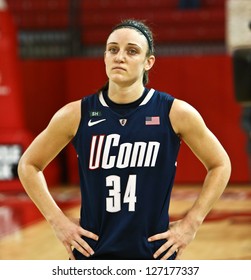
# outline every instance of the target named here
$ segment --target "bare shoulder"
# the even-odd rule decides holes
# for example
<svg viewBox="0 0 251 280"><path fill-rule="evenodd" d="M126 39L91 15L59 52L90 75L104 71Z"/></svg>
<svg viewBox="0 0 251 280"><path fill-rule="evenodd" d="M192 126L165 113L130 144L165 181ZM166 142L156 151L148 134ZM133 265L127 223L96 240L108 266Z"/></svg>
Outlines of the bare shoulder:
<svg viewBox="0 0 251 280"><path fill-rule="evenodd" d="M188 103L184 101L179 99L175 99L173 103L173 105L171 111L174 113L182 116L185 117L193 116L194 114L198 116L199 114L197 110L191 105Z"/></svg>
<svg viewBox="0 0 251 280"><path fill-rule="evenodd" d="M173 128L176 133L181 135L187 132L187 131L191 131L194 128L198 129L199 128L205 127L205 123L200 114L195 108L188 103L182 100L176 99L175 99L172 106L170 113L170 118Z"/></svg>
<svg viewBox="0 0 251 280"><path fill-rule="evenodd" d="M77 115L81 113L81 100L76 100L78 101L71 102L65 105L60 109L56 112L55 116L61 117L65 118L64 117L68 118L69 117L73 118L78 116Z"/></svg>
<svg viewBox="0 0 251 280"><path fill-rule="evenodd" d="M29 164L35 166L40 170L44 170L44 169L71 140L75 135L78 128L81 116L81 101L76 101L67 104L57 111L51 119L48 125L33 141L24 153L20 161L25 165Z"/></svg>
<svg viewBox="0 0 251 280"><path fill-rule="evenodd" d="M78 101L71 102L67 104L57 111L52 118L48 126L48 128L53 127L53 128L57 128L57 130L63 130L68 132L69 136L73 136L75 135L79 125L81 117L81 100L76 100Z"/></svg>
<svg viewBox="0 0 251 280"><path fill-rule="evenodd" d="M174 102L170 112L170 120L174 130L180 137L189 147L197 157L204 165L208 170L223 165L225 165L227 169L227 173L229 173L230 160L226 152L221 144L217 138L206 125L202 117L198 111L192 106L186 102L176 99Z"/></svg>

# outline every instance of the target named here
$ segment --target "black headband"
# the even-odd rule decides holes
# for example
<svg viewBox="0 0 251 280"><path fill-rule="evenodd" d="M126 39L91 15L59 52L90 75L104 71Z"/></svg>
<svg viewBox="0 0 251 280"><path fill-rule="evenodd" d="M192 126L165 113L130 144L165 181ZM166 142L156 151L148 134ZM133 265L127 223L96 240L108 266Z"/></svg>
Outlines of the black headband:
<svg viewBox="0 0 251 280"><path fill-rule="evenodd" d="M118 25L111 31L114 31L121 28L131 27L138 30L139 31L144 35L147 40L149 47L149 48L151 51L152 52L153 50L151 42L149 37L145 31L141 28L140 27L133 24L127 23L122 23Z"/></svg>

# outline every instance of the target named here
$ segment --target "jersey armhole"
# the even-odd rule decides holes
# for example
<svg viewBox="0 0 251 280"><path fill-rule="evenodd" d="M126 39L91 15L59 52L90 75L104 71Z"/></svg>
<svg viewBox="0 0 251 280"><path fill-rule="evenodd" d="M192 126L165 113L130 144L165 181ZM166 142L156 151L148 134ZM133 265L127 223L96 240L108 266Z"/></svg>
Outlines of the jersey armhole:
<svg viewBox="0 0 251 280"><path fill-rule="evenodd" d="M82 125L83 121L84 112L85 102L85 98L82 98L80 104L80 119L77 131L76 132L76 133L71 142L74 144L72 145L75 145L77 140L80 133L80 129Z"/></svg>
<svg viewBox="0 0 251 280"><path fill-rule="evenodd" d="M176 98L175 99L172 95L171 99L169 96L168 108L169 106L168 111L168 117L167 115L168 121L169 123L172 131L175 136L180 140L180 136L176 133L173 127L170 117L170 113L172 109L173 105L174 102Z"/></svg>

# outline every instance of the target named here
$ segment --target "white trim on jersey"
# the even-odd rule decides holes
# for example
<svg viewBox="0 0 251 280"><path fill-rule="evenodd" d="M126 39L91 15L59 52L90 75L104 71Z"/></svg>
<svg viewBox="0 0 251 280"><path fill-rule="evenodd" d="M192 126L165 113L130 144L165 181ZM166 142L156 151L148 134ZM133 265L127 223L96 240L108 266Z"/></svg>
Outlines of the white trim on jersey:
<svg viewBox="0 0 251 280"><path fill-rule="evenodd" d="M141 106L147 104L149 100L150 100L153 95L155 91L154 89L150 89L143 101L141 102L139 106ZM103 96L103 92L101 91L99 95L99 99L101 104L105 107L109 107L105 100Z"/></svg>
<svg viewBox="0 0 251 280"><path fill-rule="evenodd" d="M104 107L110 107L108 105L105 101L103 96L103 92L101 91L99 95L99 99L101 103Z"/></svg>
<svg viewBox="0 0 251 280"><path fill-rule="evenodd" d="M139 106L141 106L147 104L149 100L150 100L153 95L155 91L154 89L150 89L148 93L144 99L140 104Z"/></svg>

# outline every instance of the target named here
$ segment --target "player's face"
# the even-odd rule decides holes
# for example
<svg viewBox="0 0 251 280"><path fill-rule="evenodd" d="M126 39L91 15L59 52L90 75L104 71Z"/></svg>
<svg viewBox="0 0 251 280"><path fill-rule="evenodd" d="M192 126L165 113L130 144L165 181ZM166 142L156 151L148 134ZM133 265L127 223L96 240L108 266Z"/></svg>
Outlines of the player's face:
<svg viewBox="0 0 251 280"><path fill-rule="evenodd" d="M129 85L134 83L138 81L142 82L144 72L150 69L154 62L154 56L147 57L148 45L146 38L134 29L127 28L123 28L113 31L115 32L111 33L107 41L105 56L106 73L110 81L120 85Z"/></svg>

